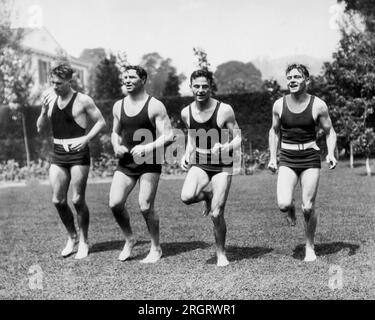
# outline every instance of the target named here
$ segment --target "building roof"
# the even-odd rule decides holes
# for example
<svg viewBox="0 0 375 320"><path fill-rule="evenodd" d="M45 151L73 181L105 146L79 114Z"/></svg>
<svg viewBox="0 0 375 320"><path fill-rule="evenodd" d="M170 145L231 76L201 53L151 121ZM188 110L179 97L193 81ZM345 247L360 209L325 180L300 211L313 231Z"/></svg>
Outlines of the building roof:
<svg viewBox="0 0 375 320"><path fill-rule="evenodd" d="M69 55L53 36L44 26L40 28L19 28L14 31L21 31L23 35L21 42L21 46L27 50L38 54L44 56L51 58L55 58L59 53L67 56L71 63L88 69L91 65L91 63Z"/></svg>

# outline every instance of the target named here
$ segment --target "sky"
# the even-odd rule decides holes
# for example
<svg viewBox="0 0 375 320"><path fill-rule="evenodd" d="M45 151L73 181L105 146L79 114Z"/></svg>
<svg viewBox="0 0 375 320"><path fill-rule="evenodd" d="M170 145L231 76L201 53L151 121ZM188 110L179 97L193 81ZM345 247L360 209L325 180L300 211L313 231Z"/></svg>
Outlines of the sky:
<svg viewBox="0 0 375 320"><path fill-rule="evenodd" d="M193 47L200 47L204 49L213 69L219 64L232 60L246 62L265 57L270 59L299 54L325 59L329 59L337 47L340 37L340 33L335 23L337 16L341 10L336 0L181 0L14 0L14 10L20 16L37 11L38 23L45 26L65 50L73 56L79 56L83 49L101 47L114 51L125 51L131 64L137 64L145 53L158 52L163 58L172 58L172 63L178 70L188 76L198 63L193 53ZM25 23L26 19L20 19Z"/></svg>

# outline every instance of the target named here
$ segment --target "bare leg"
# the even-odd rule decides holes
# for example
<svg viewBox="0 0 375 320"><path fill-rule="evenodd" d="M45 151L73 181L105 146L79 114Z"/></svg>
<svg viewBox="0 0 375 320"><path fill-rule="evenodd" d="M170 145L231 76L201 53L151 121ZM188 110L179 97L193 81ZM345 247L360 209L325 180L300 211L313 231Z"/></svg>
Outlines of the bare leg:
<svg viewBox="0 0 375 320"><path fill-rule="evenodd" d="M280 166L278 175L277 184L277 198L278 204L280 211L286 213L286 218L290 226L296 226L296 218L294 201L293 196L294 189L298 181L298 177L296 173L291 169L284 166Z"/></svg>
<svg viewBox="0 0 375 320"><path fill-rule="evenodd" d="M211 212L211 217L214 225L213 229L215 238L217 257L217 266L225 266L229 264L228 260L225 253L225 249L226 231L227 231L226 224L224 217L224 212L225 206L229 192L232 176L225 172L214 175L212 179L212 188L213 192Z"/></svg>
<svg viewBox="0 0 375 320"><path fill-rule="evenodd" d="M316 260L316 255L314 249L314 241L315 233L318 221L318 215L315 211L315 201L317 193L319 182L319 178L320 170L317 168L311 168L304 171L301 175L302 199L303 204L302 207L305 223L306 245L306 249L304 261L312 261Z"/></svg>
<svg viewBox="0 0 375 320"><path fill-rule="evenodd" d="M211 209L212 193L211 189L206 188L210 182L207 174L201 169L195 166L190 168L188 173L185 179L181 194L181 199L185 204L189 204L196 203L201 201L205 201L205 208L202 215L206 216L210 213Z"/></svg>
<svg viewBox="0 0 375 320"><path fill-rule="evenodd" d="M77 234L76 229L74 223L74 217L72 212L67 202L67 194L69 186L70 180L70 173L68 169L52 164L51 164L49 172L50 181L53 191L53 197L52 201L55 206L62 221L68 233L69 237L66 245L64 249L62 250L61 255L65 257L69 255L73 252L75 243L77 238Z"/></svg>
<svg viewBox="0 0 375 320"><path fill-rule="evenodd" d="M109 200L109 205L117 222L119 225L123 233L125 238L125 242L124 247L120 254L118 258L120 261L124 261L130 257L133 248L136 242L135 238L134 238L130 224L130 219L129 214L126 208L126 201L128 196L135 186L137 179L133 177L125 175L125 174L119 171L116 171L113 177L113 180L111 186Z"/></svg>
<svg viewBox="0 0 375 320"><path fill-rule="evenodd" d="M154 263L161 259L162 253L159 240L159 218L158 214L154 211L154 202L158 185L160 174L158 173L143 173L139 180L140 187L139 194L139 204L141 212L146 222L147 227L150 234L151 240L151 247L149 253L140 263Z"/></svg>
<svg viewBox="0 0 375 320"><path fill-rule="evenodd" d="M88 176L90 166L86 166L76 165L71 168L72 193L72 201L77 213L77 220L79 228L79 241L78 250L75 259L81 259L87 257L89 250L88 238L89 220L89 210L87 206L85 198L85 194Z"/></svg>

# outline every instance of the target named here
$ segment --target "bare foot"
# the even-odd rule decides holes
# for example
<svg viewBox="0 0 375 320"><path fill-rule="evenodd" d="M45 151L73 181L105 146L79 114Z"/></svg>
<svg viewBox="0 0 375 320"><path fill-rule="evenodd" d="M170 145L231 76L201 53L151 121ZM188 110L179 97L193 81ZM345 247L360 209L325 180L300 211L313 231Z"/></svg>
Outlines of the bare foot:
<svg viewBox="0 0 375 320"><path fill-rule="evenodd" d="M149 253L145 258L140 261L140 263L154 263L160 260L162 256L162 252L161 248L157 249L151 249Z"/></svg>
<svg viewBox="0 0 375 320"><path fill-rule="evenodd" d="M132 250L136 243L136 241L135 239L131 239L127 241L126 241L122 251L121 252L118 258L120 261L124 261L128 259L130 257L131 253Z"/></svg>
<svg viewBox="0 0 375 320"><path fill-rule="evenodd" d="M229 262L226 256L224 255L226 254L218 254L217 257L217 266L221 267L229 265Z"/></svg>
<svg viewBox="0 0 375 320"><path fill-rule="evenodd" d="M316 260L317 258L315 252L313 248L309 247L306 246L306 249L304 261L307 262L311 262Z"/></svg>
<svg viewBox="0 0 375 320"><path fill-rule="evenodd" d="M76 244L76 238L69 238L65 247L62 251L61 254L63 257L67 257L68 256L73 252L75 244Z"/></svg>
<svg viewBox="0 0 375 320"><path fill-rule="evenodd" d="M89 247L88 243L81 241L80 242L78 246L78 250L75 256L75 259L82 259L88 256L89 248Z"/></svg>

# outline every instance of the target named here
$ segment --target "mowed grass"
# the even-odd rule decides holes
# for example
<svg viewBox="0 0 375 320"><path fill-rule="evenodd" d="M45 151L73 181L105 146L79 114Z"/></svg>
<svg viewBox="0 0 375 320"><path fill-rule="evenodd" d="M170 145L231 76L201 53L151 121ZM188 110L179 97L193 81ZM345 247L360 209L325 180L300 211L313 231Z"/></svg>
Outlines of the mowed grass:
<svg viewBox="0 0 375 320"><path fill-rule="evenodd" d="M224 268L217 267L211 219L201 215L202 204L187 206L181 202L179 196L183 180L161 180L155 205L160 216L161 241L164 257L155 265L145 265L139 262L149 251L149 239L145 223L138 210L138 186L132 193L128 202L133 229L138 241L130 261L121 262L117 259L124 242L122 234L107 205L110 184L88 184L87 198L91 214L90 229L90 256L84 260L76 261L73 256L66 258L59 257L67 238L66 233L51 202L51 191L49 186L34 185L0 190L1 255L0 268L0 299L375 299L375 249L374 236L375 178L364 176L365 167L360 166L351 171L346 163L340 163L339 167L332 172L323 167L316 209L321 213L316 239L318 261L311 263L303 263L304 245L303 218L301 212L300 187L296 191L298 222L296 228L290 228L276 207L276 176L264 171L251 176L234 176L225 214L227 223L227 253L231 264ZM42 269L42 289L33 288L34 268ZM342 280L335 281L341 274Z"/></svg>

